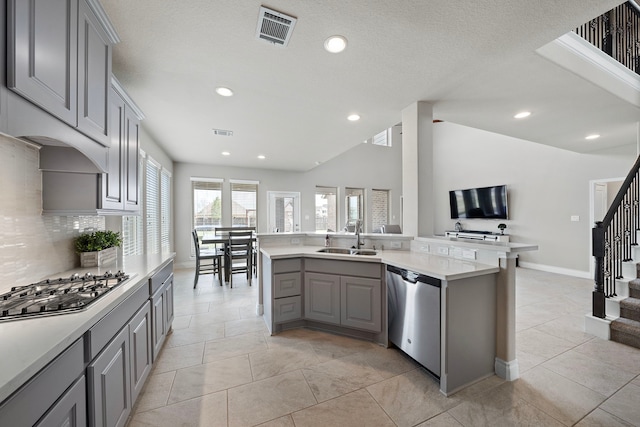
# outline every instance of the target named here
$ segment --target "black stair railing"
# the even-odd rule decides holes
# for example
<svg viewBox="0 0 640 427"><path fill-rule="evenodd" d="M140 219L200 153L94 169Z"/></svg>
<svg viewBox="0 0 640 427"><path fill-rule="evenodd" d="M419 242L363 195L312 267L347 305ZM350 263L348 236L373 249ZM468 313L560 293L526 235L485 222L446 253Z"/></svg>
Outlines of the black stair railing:
<svg viewBox="0 0 640 427"><path fill-rule="evenodd" d="M637 245L637 233L640 229L640 157L638 157L602 221L597 221L592 231L592 252L595 259L594 290L592 296L592 313L594 317L604 318L606 316L605 309L605 299L616 295L616 279L622 278L622 263L632 260L632 247Z"/></svg>
<svg viewBox="0 0 640 427"><path fill-rule="evenodd" d="M640 6L634 1L627 2L577 28L574 32L634 72L640 75Z"/></svg>

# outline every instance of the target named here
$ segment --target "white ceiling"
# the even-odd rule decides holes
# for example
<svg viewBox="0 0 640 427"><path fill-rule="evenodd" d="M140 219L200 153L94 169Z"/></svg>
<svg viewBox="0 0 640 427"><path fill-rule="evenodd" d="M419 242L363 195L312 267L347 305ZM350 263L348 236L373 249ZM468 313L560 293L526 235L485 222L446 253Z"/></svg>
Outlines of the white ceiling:
<svg viewBox="0 0 640 427"><path fill-rule="evenodd" d="M619 4L621 0L501 0L470 1L466 0L336 0L314 1L274 0L101 0L122 41L114 49L114 73L147 116L142 125L175 161L288 170L308 170L401 121L401 110L417 100L433 102L435 118L581 152L635 143L638 109L536 54L534 50ZM255 38L259 6L263 5L298 18L289 46L280 48ZM350 41L345 52L333 55L323 50L324 39L338 33ZM216 86L228 86L236 92L232 98L222 98L213 91ZM529 108L534 114L525 121L513 120L514 113ZM583 136L596 131L603 137L587 146ZM233 130L233 137L213 136L212 128ZM363 117L357 123L345 120L353 112Z"/></svg>

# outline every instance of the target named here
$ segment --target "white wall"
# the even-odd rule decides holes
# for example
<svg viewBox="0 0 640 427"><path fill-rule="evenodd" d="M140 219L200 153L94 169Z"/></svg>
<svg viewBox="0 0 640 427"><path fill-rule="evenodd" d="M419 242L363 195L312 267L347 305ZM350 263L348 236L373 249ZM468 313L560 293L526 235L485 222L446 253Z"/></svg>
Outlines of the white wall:
<svg viewBox="0 0 640 427"><path fill-rule="evenodd" d="M521 261L582 272L589 272L590 242L590 230L589 181L626 176L635 159L635 140L628 146L602 153L580 154L476 129L450 123L434 123L434 205L436 210L435 233L441 233L454 227L455 220L450 219L448 192L455 189L507 184L510 219L506 221L488 220L461 220L463 226L468 229L496 231L498 222L505 222L508 227L505 231L512 236L512 241L539 244L539 251L522 254ZM570 222L571 215L579 215L580 221Z"/></svg>
<svg viewBox="0 0 640 427"><path fill-rule="evenodd" d="M338 199L339 203L338 222L339 229L344 226L345 213L344 206L344 187L366 188L365 203L370 204L370 189L390 189L391 207L391 222L400 223L401 169L401 144L396 144L391 147L382 147L369 144L360 144L337 157L320 165L308 172L292 172L263 169L243 168L181 163L175 163L173 179L174 191L174 239L177 263L186 262L190 260L191 244L192 212L191 177L224 178L223 190L229 187L229 179L253 180L259 181L258 192L258 232L267 232L267 191L289 191L301 193L301 231L315 231L315 186L338 187ZM370 217L368 219L367 231L370 229Z"/></svg>
<svg viewBox="0 0 640 427"><path fill-rule="evenodd" d="M25 142L0 134L0 201L0 279L0 294L9 291L12 286L25 285L50 277L58 277L60 273L79 266L79 257L75 252L73 245L74 238L83 232L106 228L104 217L96 216L42 216L42 174L39 169L39 150Z"/></svg>

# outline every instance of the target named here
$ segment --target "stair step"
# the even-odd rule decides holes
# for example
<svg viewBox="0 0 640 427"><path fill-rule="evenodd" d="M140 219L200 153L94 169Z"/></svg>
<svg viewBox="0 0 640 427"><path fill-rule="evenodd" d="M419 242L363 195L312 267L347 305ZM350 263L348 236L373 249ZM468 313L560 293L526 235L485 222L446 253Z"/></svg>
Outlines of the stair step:
<svg viewBox="0 0 640 427"><path fill-rule="evenodd" d="M638 348L640 348L640 322L622 318L620 318L612 321L610 326L611 330L611 340Z"/></svg>
<svg viewBox="0 0 640 427"><path fill-rule="evenodd" d="M620 317L640 322L640 299L634 298L626 298L620 302Z"/></svg>
<svg viewBox="0 0 640 427"><path fill-rule="evenodd" d="M629 289L629 296L635 298L640 298L640 279L635 279L630 281L628 285Z"/></svg>

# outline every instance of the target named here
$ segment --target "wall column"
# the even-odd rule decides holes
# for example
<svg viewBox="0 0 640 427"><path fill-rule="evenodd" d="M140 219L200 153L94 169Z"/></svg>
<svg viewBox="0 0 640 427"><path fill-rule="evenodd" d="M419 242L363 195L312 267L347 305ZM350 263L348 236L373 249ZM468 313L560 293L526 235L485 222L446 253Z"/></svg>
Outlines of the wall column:
<svg viewBox="0 0 640 427"><path fill-rule="evenodd" d="M433 187L433 108L431 103L419 101L408 106L402 110L402 197L403 233L415 236L433 236L434 228Z"/></svg>
<svg viewBox="0 0 640 427"><path fill-rule="evenodd" d="M519 369L516 357L516 263L517 254L499 253L498 258L500 271L497 275L496 302L497 311L496 316L496 348L495 371L497 376L508 381L513 381L519 377Z"/></svg>

